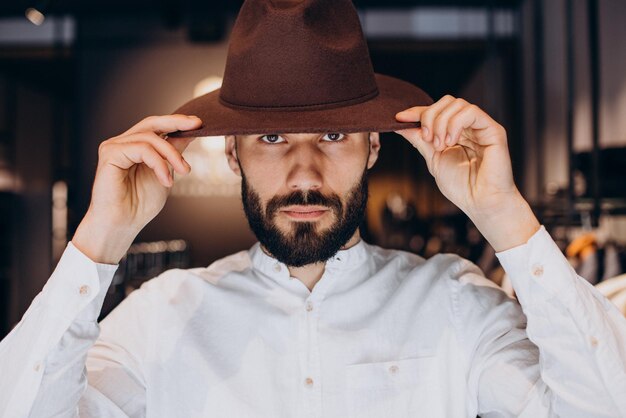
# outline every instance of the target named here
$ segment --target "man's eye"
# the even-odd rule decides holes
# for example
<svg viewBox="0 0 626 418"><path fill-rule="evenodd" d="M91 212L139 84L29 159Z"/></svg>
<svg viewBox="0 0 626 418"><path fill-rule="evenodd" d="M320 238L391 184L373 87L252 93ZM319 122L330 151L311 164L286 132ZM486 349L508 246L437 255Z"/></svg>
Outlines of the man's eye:
<svg viewBox="0 0 626 418"><path fill-rule="evenodd" d="M269 135L264 135L259 138L264 142L273 144L278 143L284 142L284 137L283 139L280 135L272 134L267 134Z"/></svg>
<svg viewBox="0 0 626 418"><path fill-rule="evenodd" d="M328 133L322 138L326 141L332 142L336 142L342 140L345 136L344 134L340 133Z"/></svg>

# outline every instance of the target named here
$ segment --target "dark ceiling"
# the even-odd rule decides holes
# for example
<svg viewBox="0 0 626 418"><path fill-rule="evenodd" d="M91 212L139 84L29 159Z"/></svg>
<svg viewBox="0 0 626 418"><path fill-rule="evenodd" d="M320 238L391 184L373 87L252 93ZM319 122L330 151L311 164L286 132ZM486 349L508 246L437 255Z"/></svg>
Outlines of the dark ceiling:
<svg viewBox="0 0 626 418"><path fill-rule="evenodd" d="M21 16L28 7L36 7L48 14L68 14L72 15L87 14L125 15L132 14L150 14L177 13L186 14L203 10L220 11L226 13L236 13L243 2L242 0L188 0L184 1L176 0L38 0L12 0L0 2L0 16ZM424 6L439 7L481 7L512 8L517 7L522 0L407 0L354 0L355 5L360 8L404 8Z"/></svg>

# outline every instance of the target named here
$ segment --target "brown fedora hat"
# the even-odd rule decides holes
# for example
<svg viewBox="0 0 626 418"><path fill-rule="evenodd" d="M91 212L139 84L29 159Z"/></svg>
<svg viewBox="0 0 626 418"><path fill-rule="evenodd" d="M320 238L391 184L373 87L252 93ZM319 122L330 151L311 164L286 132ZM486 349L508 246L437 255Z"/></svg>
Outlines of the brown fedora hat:
<svg viewBox="0 0 626 418"><path fill-rule="evenodd" d="M432 104L432 100L424 91L410 83L374 72L357 12L350 0L245 0L232 30L222 88L191 100L172 113L200 116L203 122L202 128L191 131L177 132L169 136L186 137L230 135L231 134L353 132L387 132L419 126L419 123L398 122L395 117L396 113L412 106Z"/></svg>

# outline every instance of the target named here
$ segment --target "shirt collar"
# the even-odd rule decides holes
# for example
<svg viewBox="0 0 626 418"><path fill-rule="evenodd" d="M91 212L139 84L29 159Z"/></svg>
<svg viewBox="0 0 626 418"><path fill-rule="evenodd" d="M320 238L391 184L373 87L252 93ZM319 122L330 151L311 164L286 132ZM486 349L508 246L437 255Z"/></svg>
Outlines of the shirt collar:
<svg viewBox="0 0 626 418"><path fill-rule="evenodd" d="M285 280L289 280L289 271L286 265L263 251L258 241L249 249L249 254L253 268L258 270L268 276L276 279ZM368 245L361 239L358 243L347 249L339 251L326 262L326 269L336 271L349 270L360 265L368 259Z"/></svg>

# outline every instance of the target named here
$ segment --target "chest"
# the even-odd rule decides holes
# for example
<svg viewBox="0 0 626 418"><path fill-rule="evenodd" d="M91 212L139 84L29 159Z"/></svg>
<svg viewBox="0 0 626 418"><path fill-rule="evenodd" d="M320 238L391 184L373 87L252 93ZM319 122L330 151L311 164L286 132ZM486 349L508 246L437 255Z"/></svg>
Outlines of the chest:
<svg viewBox="0 0 626 418"><path fill-rule="evenodd" d="M376 306L372 300L367 307L352 299L336 297L317 300L310 298L278 303L260 299L247 301L223 300L207 306L182 322L170 318L171 324L163 327L161 340L170 342L165 349L155 349L147 365L148 387L148 416L176 416L207 417L395 417L415 416L444 417L464 416L464 366L452 328L446 318L445 308L424 304L416 308L401 300ZM177 334L168 335L169 326Z"/></svg>

